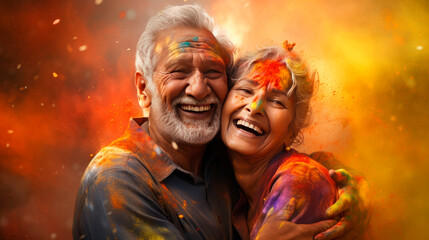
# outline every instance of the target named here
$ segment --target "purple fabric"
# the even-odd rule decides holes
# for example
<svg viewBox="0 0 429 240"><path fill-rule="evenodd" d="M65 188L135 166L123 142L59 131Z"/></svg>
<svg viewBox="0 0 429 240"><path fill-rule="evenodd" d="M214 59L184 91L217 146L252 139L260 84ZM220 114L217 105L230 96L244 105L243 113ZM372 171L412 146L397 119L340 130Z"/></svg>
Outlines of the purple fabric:
<svg viewBox="0 0 429 240"><path fill-rule="evenodd" d="M325 211L328 207L334 203L337 198L337 188L335 183L329 176L328 170L318 163L307 156L293 150L289 152L283 152L276 156L271 162L260 182L259 192L261 197L255 201L255 205L250 210L244 195L234 209L233 220L235 227L243 239L248 239L246 235L253 239L263 224L270 209L275 213L282 209L287 207L291 199L294 198L296 203L294 212L288 221L303 224L308 224L323 220ZM246 219L253 228L248 229Z"/></svg>

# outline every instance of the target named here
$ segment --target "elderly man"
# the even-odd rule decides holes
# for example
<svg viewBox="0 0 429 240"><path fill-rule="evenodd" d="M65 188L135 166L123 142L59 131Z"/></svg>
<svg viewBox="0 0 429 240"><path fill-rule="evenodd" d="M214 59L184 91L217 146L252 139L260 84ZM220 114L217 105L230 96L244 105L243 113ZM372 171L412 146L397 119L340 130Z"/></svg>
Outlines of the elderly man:
<svg viewBox="0 0 429 240"><path fill-rule="evenodd" d="M77 199L74 218L73 235L74 239L239 239L232 223L232 208L238 192L231 171L221 145L211 140L218 134L221 108L227 93L227 74L232 65L232 47L228 40L221 36L214 36L212 19L199 6L169 7L148 21L146 29L140 38L137 51L135 80L139 104L143 108L150 108L149 119L138 118L131 119L128 128L122 137L100 151L91 162L84 175ZM301 226L289 223L289 231L294 231L297 236L302 232L311 232L311 236L333 226L327 221L311 225ZM331 231L331 235L342 234L343 228L335 227ZM280 217L272 221L282 221Z"/></svg>

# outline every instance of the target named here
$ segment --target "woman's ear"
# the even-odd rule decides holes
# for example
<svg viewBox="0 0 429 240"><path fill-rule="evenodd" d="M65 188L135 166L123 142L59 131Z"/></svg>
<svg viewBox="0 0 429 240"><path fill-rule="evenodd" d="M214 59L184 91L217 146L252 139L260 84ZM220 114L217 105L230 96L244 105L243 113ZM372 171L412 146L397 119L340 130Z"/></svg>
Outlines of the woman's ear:
<svg viewBox="0 0 429 240"><path fill-rule="evenodd" d="M288 147L289 150L286 151L289 151L291 146L294 142L295 138L296 138L294 134L290 134L290 136L287 136L284 141L285 151Z"/></svg>
<svg viewBox="0 0 429 240"><path fill-rule="evenodd" d="M135 74L135 85L136 85L138 101L141 108L148 108L151 104L151 98L150 94L148 94L147 84L147 80L144 77L142 73L137 71Z"/></svg>

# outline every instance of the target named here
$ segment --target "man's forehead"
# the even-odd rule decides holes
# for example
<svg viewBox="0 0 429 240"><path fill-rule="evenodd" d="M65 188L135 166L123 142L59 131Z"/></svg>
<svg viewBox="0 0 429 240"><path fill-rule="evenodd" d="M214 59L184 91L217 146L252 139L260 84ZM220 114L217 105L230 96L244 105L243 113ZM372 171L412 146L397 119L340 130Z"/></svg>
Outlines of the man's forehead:
<svg viewBox="0 0 429 240"><path fill-rule="evenodd" d="M158 41L162 40L162 39L166 40L183 41L189 40L196 36L200 37L201 38L209 39L212 41L216 42L216 39L212 33L206 29L202 28L198 28L182 26L178 26L171 28L161 31L158 35Z"/></svg>
<svg viewBox="0 0 429 240"><path fill-rule="evenodd" d="M159 35L157 43L155 47L155 52L158 54L166 54L168 51L168 55L177 55L182 52L193 51L207 51L211 52L210 55L214 55L221 56L222 52L220 46L217 41L212 34L208 31L204 29L192 29L181 28L179 29L174 29L170 32L166 31Z"/></svg>

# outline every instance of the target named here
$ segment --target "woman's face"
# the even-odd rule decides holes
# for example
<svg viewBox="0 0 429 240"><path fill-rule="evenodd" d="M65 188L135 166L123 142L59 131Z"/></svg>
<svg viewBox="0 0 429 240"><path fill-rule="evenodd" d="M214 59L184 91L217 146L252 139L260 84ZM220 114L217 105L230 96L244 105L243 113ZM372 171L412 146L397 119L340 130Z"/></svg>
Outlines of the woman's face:
<svg viewBox="0 0 429 240"><path fill-rule="evenodd" d="M289 72L285 66L272 60L266 60L266 61L256 64L247 75L241 77L232 88L228 94L223 107L221 125L221 132L222 138L227 147L235 154L243 155L247 155L251 157L274 157L285 145L290 145L292 133L288 129L290 124L294 118L295 111L294 106L294 101L286 95L290 80L290 76Z"/></svg>

